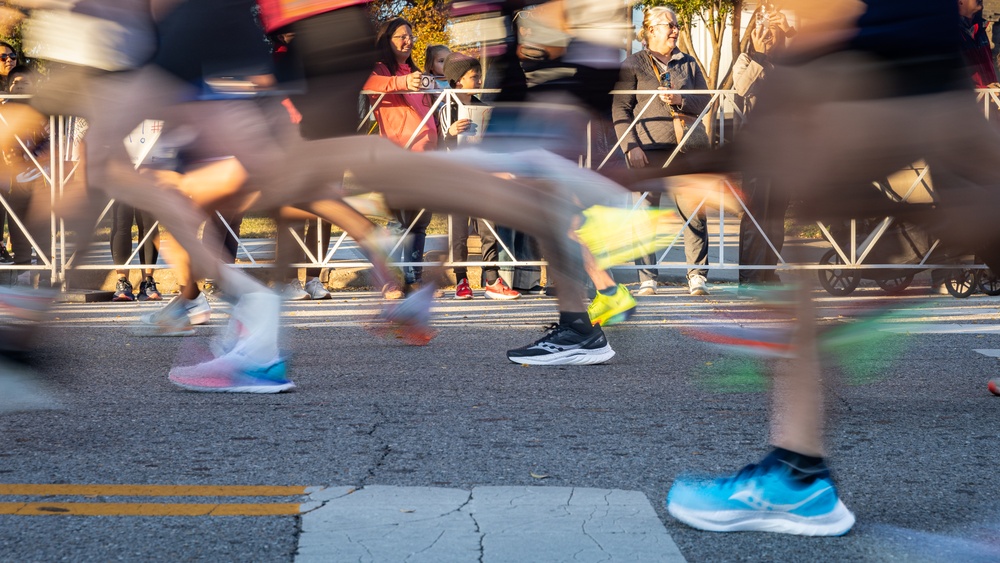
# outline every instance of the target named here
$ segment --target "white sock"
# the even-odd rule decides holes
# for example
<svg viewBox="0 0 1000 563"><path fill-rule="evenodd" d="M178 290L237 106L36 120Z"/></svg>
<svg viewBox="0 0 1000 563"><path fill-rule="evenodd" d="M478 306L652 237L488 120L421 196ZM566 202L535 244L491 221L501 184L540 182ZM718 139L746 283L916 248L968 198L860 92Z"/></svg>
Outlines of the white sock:
<svg viewBox="0 0 1000 563"><path fill-rule="evenodd" d="M231 324L236 322L239 326L239 341L234 349L238 349L242 355L253 361L265 364L272 362L279 357L278 343L280 314L282 297L266 289L262 292L248 293L242 296L232 310Z"/></svg>

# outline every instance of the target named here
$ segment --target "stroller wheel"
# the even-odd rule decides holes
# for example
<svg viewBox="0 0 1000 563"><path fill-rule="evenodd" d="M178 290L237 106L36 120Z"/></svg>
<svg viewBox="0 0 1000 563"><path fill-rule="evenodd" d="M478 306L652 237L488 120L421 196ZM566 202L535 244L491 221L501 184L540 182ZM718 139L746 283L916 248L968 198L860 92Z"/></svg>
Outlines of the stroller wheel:
<svg viewBox="0 0 1000 563"><path fill-rule="evenodd" d="M822 269L818 271L819 280L824 289L830 294L834 296L845 296L850 294L856 289L860 282L861 276L859 271L843 268L832 268L828 269ZM836 250L832 249L825 253L818 263L821 265L831 265L844 264Z"/></svg>
<svg viewBox="0 0 1000 563"><path fill-rule="evenodd" d="M995 296L1000 295L1000 278L991 269L979 270L978 284L979 290L983 293L989 296Z"/></svg>
<svg viewBox="0 0 1000 563"><path fill-rule="evenodd" d="M946 281L945 284L946 289L953 297L960 298L965 298L973 294L977 287L977 271L969 269L956 270Z"/></svg>
<svg viewBox="0 0 1000 563"><path fill-rule="evenodd" d="M889 295L896 295L902 292L910 286L914 278L913 274L908 274L896 277L881 279L876 279L877 285Z"/></svg>

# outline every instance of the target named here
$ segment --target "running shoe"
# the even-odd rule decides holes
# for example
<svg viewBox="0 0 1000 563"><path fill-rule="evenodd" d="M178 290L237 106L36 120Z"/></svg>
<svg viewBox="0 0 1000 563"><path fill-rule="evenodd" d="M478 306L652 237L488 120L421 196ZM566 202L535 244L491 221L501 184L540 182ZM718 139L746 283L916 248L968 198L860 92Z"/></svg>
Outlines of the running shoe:
<svg viewBox="0 0 1000 563"><path fill-rule="evenodd" d="M300 280L295 279L285 284L285 285L281 292L282 298L289 301L307 300L311 299L311 295L303 287Z"/></svg>
<svg viewBox="0 0 1000 563"><path fill-rule="evenodd" d="M155 280L151 277L146 277L141 281L137 298L141 301L158 301L162 300L162 296L157 287Z"/></svg>
<svg viewBox="0 0 1000 563"><path fill-rule="evenodd" d="M989 390L992 394L1000 396L1000 378L996 379L989 380L988 387Z"/></svg>
<svg viewBox="0 0 1000 563"><path fill-rule="evenodd" d="M331 298L331 294L322 283L318 277L314 277L306 283L304 290L309 294L311 300L322 300Z"/></svg>
<svg viewBox="0 0 1000 563"><path fill-rule="evenodd" d="M437 289L434 284L427 284L412 293L404 300L387 306L369 329L379 336L397 338L409 345L423 346L429 343L438 332L430 327L430 307Z"/></svg>
<svg viewBox="0 0 1000 563"><path fill-rule="evenodd" d="M191 300L185 300L184 304L189 320L192 325L199 325L206 324L211 318L212 309L207 298L205 293L201 292L197 297Z"/></svg>
<svg viewBox="0 0 1000 563"><path fill-rule="evenodd" d="M491 299L502 300L512 300L520 298L521 294L517 291L510 288L502 278L498 278L493 284L487 284L484 288L486 297Z"/></svg>
<svg viewBox="0 0 1000 563"><path fill-rule="evenodd" d="M0 310L20 320L36 322L43 320L50 307L56 295L54 291L45 289L29 289L18 286L8 288L0 286Z"/></svg>
<svg viewBox="0 0 1000 563"><path fill-rule="evenodd" d="M202 392L255 393L278 393L296 387L287 377L285 360L281 359L265 364L256 363L237 350L204 363L189 366L175 367L170 371L169 380L176 385L185 389Z"/></svg>
<svg viewBox="0 0 1000 563"><path fill-rule="evenodd" d="M129 281L124 278L120 278L116 283L116 288L113 296L112 301L124 302L133 301L135 300L135 296L133 292L133 287Z"/></svg>
<svg viewBox="0 0 1000 563"><path fill-rule="evenodd" d="M473 292L466 278L462 278L456 286L455 293L455 299L460 300L468 300L473 298Z"/></svg>
<svg viewBox="0 0 1000 563"><path fill-rule="evenodd" d="M707 280L705 276L699 275L695 275L688 278L689 294L693 296L701 296L708 295L707 284Z"/></svg>
<svg viewBox="0 0 1000 563"><path fill-rule="evenodd" d="M668 494L666 504L668 513L683 523L700 530L721 532L744 531L762 531L812 536L838 536L848 533L856 519L838 497L834 484L828 472L815 476L808 482L794 478L788 465L769 457L759 465L748 465L735 475L713 479L681 476L675 481Z"/></svg>
<svg viewBox="0 0 1000 563"><path fill-rule="evenodd" d="M381 291L384 298L388 300L396 300L403 299L405 295L402 289L396 284L392 283L388 283L383 286Z"/></svg>
<svg viewBox="0 0 1000 563"><path fill-rule="evenodd" d="M602 330L598 327L590 334L582 334L568 325L552 324L547 327L548 332L545 336L528 346L508 351L507 356L511 362L529 365L584 365L599 364L607 361L615 355Z"/></svg>
<svg viewBox="0 0 1000 563"><path fill-rule="evenodd" d="M0 413L38 410L59 409L60 405L31 371L23 366L0 359Z"/></svg>
<svg viewBox="0 0 1000 563"><path fill-rule="evenodd" d="M214 280L207 279L203 281L202 289L202 293L206 295L211 298L222 298L222 292Z"/></svg>
<svg viewBox="0 0 1000 563"><path fill-rule="evenodd" d="M188 305L190 301L178 295L157 311L140 317L140 326L133 332L137 336L157 337L162 336L168 337L183 336L189 336L195 334L195 330L188 313Z"/></svg>
<svg viewBox="0 0 1000 563"><path fill-rule="evenodd" d="M9 253L4 245L0 244L0 264L5 265L9 265L14 263L14 259Z"/></svg>
<svg viewBox="0 0 1000 563"><path fill-rule="evenodd" d="M641 283L639 289L637 290L636 295L641 296L648 296L655 295L657 290L657 282L654 280L646 280Z"/></svg>
<svg viewBox="0 0 1000 563"><path fill-rule="evenodd" d="M618 284L614 295L608 296L598 292L588 307L588 314L592 324L603 326L609 326L623 322L630 318L636 309L636 302L624 284Z"/></svg>

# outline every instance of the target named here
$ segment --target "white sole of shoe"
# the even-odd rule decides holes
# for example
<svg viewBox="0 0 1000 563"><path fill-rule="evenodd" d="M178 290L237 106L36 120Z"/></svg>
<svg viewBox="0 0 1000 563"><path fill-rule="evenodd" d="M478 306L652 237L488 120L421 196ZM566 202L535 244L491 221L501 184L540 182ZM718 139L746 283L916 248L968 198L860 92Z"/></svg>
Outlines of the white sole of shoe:
<svg viewBox="0 0 1000 563"><path fill-rule="evenodd" d="M505 295L486 292L485 297L496 300L513 300L517 299L521 297L520 295L512 296Z"/></svg>
<svg viewBox="0 0 1000 563"><path fill-rule="evenodd" d="M289 390L295 387L295 384L291 382L279 385L263 386L242 386L222 388L208 388L189 385L175 381L171 379L171 383L185 389L200 392L239 393L266 394L271 394L278 393Z"/></svg>
<svg viewBox="0 0 1000 563"><path fill-rule="evenodd" d="M572 350L539 356L529 357L507 357L511 362L519 364L532 365L592 365L604 363L614 357L615 353L611 348L609 344L604 347L596 350Z"/></svg>
<svg viewBox="0 0 1000 563"><path fill-rule="evenodd" d="M757 531L808 536L840 536L846 534L854 525L855 517L840 500L830 513L815 517L802 517L784 512L766 512L753 510L739 511L706 511L690 510L674 504L667 504L667 512L678 520L696 529L718 532Z"/></svg>
<svg viewBox="0 0 1000 563"><path fill-rule="evenodd" d="M205 324L209 322L211 318L211 312L207 312L203 313L197 313L188 315L189 322L193 325L201 325Z"/></svg>

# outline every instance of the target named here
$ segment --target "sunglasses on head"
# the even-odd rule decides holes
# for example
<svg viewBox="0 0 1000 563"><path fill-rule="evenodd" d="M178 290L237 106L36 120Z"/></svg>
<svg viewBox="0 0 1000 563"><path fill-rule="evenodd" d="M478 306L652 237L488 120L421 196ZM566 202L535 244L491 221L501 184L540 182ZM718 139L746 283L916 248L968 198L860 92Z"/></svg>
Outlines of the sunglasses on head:
<svg viewBox="0 0 1000 563"><path fill-rule="evenodd" d="M17 59L18 58L16 54L8 54L4 53L6 54L0 54L0 61L3 61L12 60L16 61Z"/></svg>

